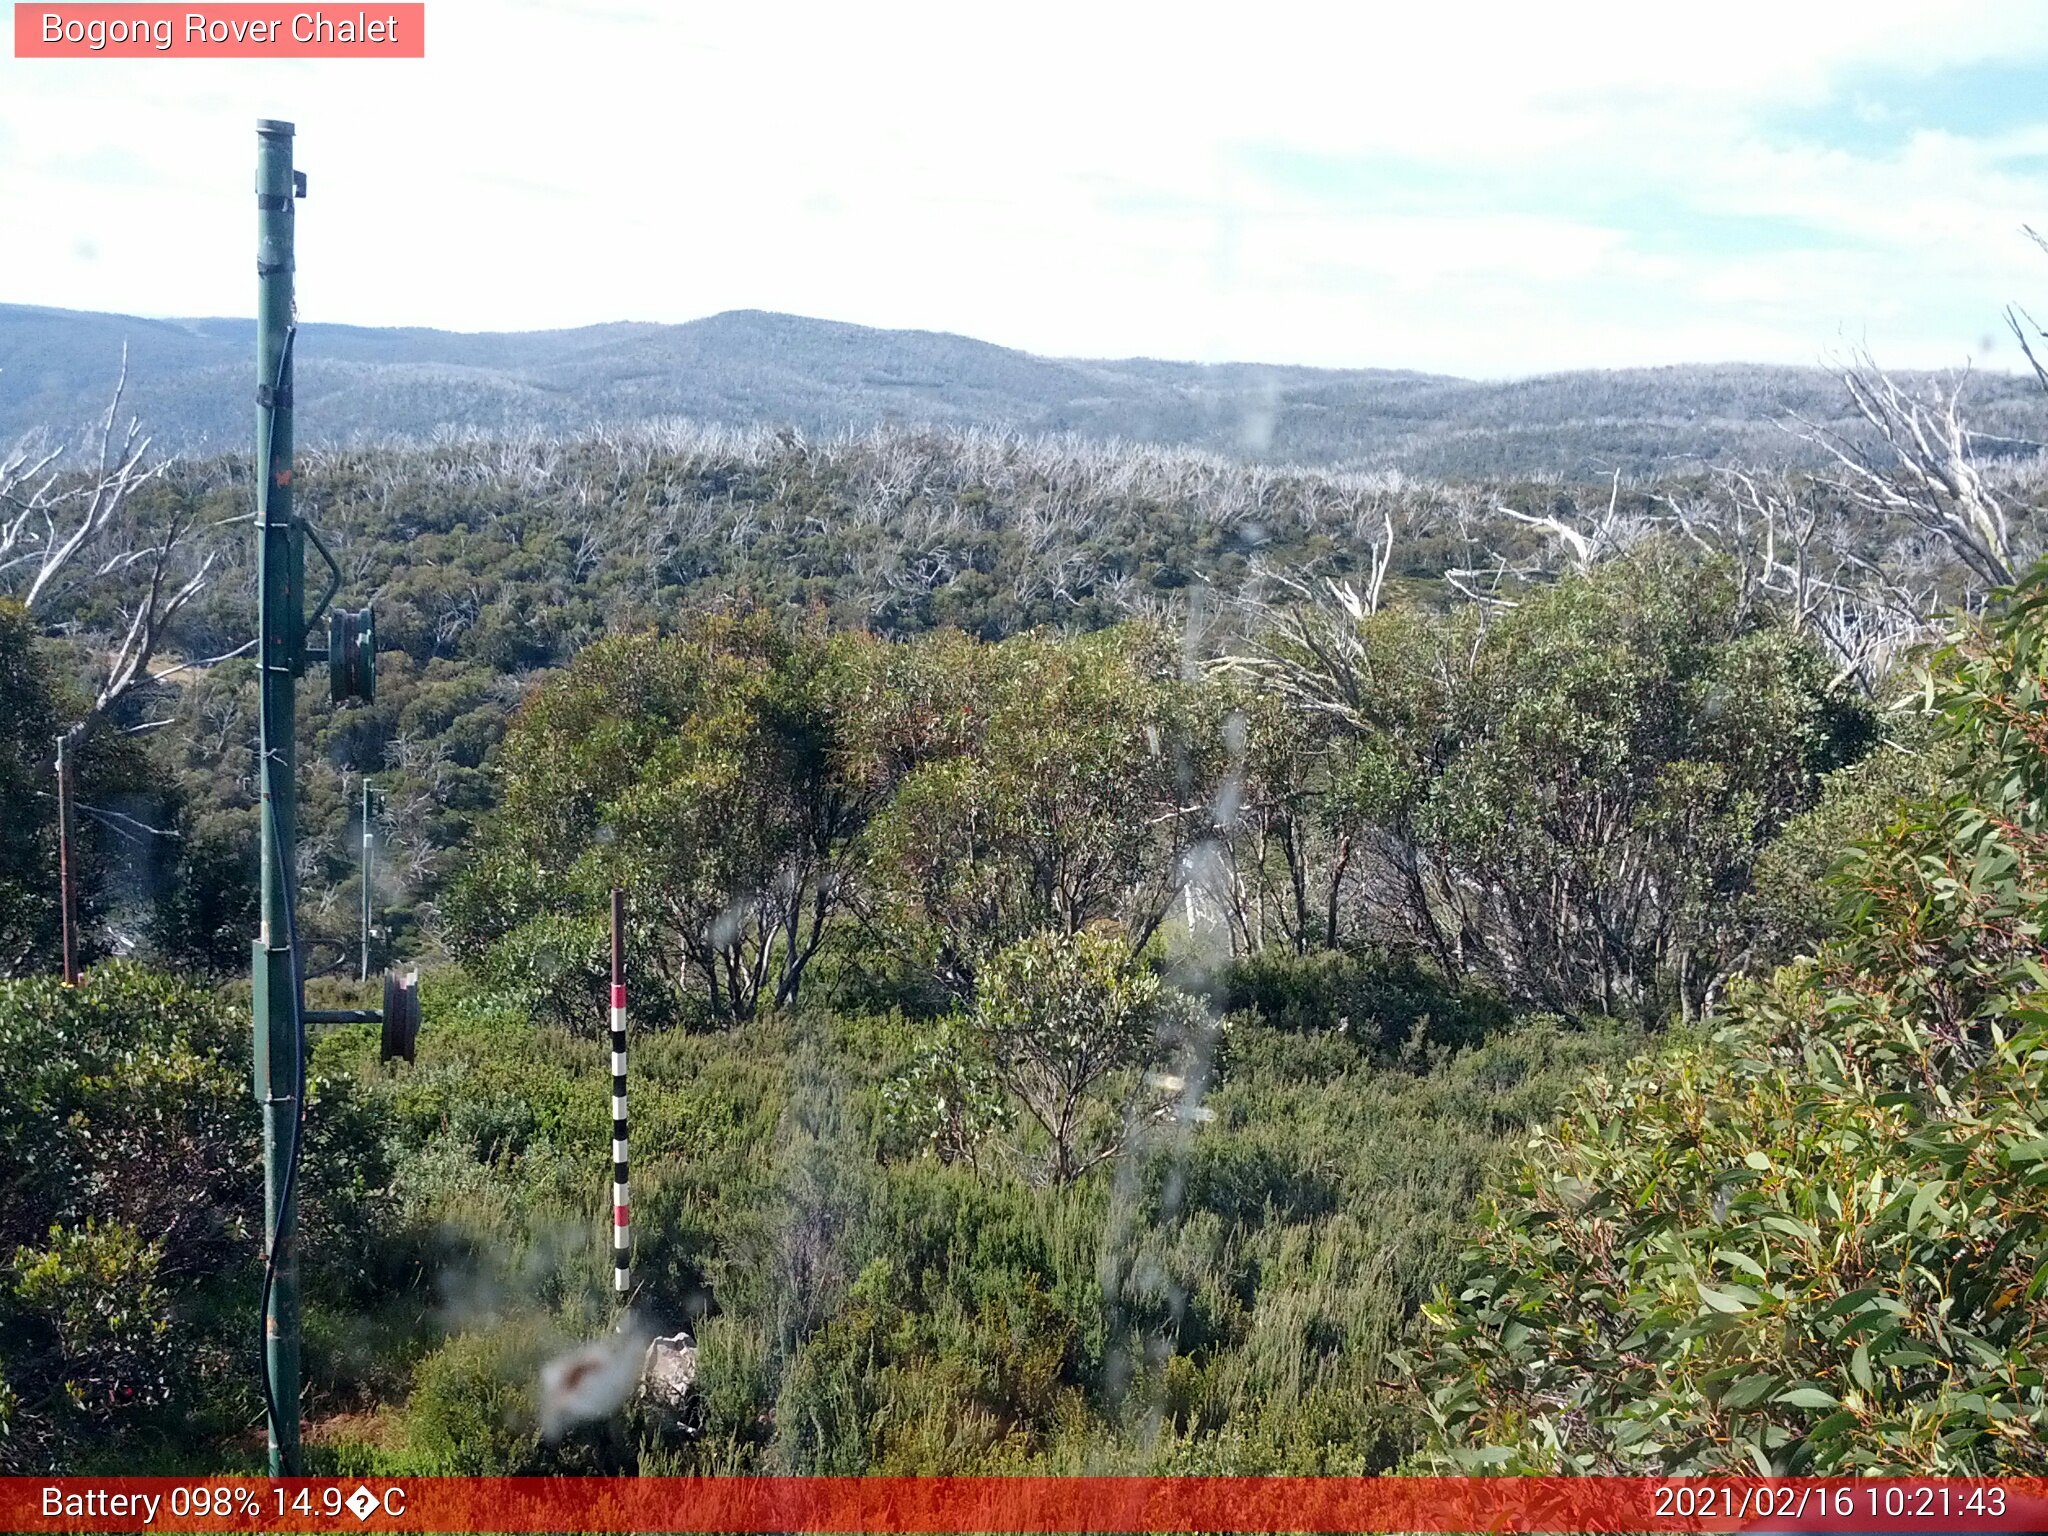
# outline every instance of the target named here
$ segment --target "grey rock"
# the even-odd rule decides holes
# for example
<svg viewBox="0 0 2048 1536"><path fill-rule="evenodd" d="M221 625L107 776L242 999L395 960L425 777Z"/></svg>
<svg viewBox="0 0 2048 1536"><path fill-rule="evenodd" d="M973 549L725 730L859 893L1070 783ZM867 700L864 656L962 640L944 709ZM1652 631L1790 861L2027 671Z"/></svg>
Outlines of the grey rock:
<svg viewBox="0 0 2048 1536"><path fill-rule="evenodd" d="M641 1390L655 1405L678 1410L684 1406L697 1375L697 1349L693 1336L686 1331L653 1339L647 1347L642 1372Z"/></svg>

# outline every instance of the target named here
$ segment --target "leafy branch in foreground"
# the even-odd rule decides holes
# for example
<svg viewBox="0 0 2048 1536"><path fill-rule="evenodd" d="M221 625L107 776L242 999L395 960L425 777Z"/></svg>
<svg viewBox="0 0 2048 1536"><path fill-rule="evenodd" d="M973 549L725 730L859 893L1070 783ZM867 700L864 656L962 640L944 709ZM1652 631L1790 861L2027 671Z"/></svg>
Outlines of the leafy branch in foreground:
<svg viewBox="0 0 2048 1536"><path fill-rule="evenodd" d="M1592 1084L1556 1131L1539 1136L1517 1181L1492 1206L1459 1280L1428 1309L1427 1357L1408 1362L1424 1390L1434 1463L1506 1470L2013 1473L2048 1470L2048 1400L2041 1368L2048 1290L2048 806L2048 567L2036 567L1999 620L1957 636L1926 685L1946 777L1936 794L1902 805L1841 873L1848 898L1838 932L1812 956L1734 994L1721 1031Z"/></svg>

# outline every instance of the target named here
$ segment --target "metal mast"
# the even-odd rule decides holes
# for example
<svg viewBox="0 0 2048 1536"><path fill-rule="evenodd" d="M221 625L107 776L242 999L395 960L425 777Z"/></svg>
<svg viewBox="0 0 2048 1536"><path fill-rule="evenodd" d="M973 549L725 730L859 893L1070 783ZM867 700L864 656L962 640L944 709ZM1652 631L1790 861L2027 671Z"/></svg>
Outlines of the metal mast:
<svg viewBox="0 0 2048 1536"><path fill-rule="evenodd" d="M293 124L267 120L257 124L258 275L256 433L261 802L261 931L253 949L255 1092L263 1107L267 1265L264 1339L270 1470L273 1476L298 1473L300 1336L295 1175L301 1128L304 1038L293 904L295 893L295 680L304 663L303 539L292 516L292 345L294 337L294 204L305 184L293 167Z"/></svg>
<svg viewBox="0 0 2048 1536"><path fill-rule="evenodd" d="M263 1377L271 1475L296 1475L300 1469L300 1331L296 1191L304 1129L306 1025L313 1023L381 1023L381 1057L412 1060L419 1023L417 971L386 973L382 1010L306 1010L303 997L303 958L296 925L295 681L306 670L306 634L322 620L342 582L340 568L314 528L295 517L293 487L294 222L296 201L307 193L305 176L293 168L293 124L265 119L257 124L258 255L256 493L261 831L261 932L252 947L254 1088L264 1116L265 1264L262 1289ZM367 609L333 611L327 645L331 697L335 703L375 698L374 615ZM306 610L305 553L309 544L327 568L330 581L310 614Z"/></svg>

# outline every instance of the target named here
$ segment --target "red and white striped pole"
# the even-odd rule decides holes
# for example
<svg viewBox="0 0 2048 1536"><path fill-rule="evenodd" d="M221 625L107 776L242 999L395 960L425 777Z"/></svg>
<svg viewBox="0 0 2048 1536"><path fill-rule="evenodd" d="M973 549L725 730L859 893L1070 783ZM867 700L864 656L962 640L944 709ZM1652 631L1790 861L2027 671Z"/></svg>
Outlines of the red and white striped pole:
<svg viewBox="0 0 2048 1536"><path fill-rule="evenodd" d="M624 966L624 893L619 887L611 890L611 950L610 1041L612 1084L613 1211L615 1292L623 1299L631 1288L630 1202L628 1188L628 1139L626 1001Z"/></svg>

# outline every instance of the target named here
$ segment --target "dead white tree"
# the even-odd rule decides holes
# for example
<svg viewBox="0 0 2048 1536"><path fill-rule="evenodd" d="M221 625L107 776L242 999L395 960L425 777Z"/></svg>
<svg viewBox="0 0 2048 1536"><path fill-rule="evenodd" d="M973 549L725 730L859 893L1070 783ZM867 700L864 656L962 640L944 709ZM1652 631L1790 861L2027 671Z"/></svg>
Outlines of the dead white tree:
<svg viewBox="0 0 2048 1536"><path fill-rule="evenodd" d="M146 464L150 441L131 417L117 447L114 432L127 377L126 349L112 400L98 425L96 463L80 475L67 461L69 444L48 445L39 434L21 441L0 462L0 574L7 575L19 601L32 612L110 529L130 494L163 470L168 461ZM135 558L135 551L122 551L103 561L97 574L108 574Z"/></svg>
<svg viewBox="0 0 2048 1536"><path fill-rule="evenodd" d="M2048 369L2036 354L2032 344L2033 339L2048 340L2048 330L2044 330L2028 311L2016 304L2007 307L2006 320L2038 382L2048 389ZM2048 239L2030 226L2023 226L2023 233L2045 252L2048 252Z"/></svg>
<svg viewBox="0 0 2048 1536"><path fill-rule="evenodd" d="M1978 471L1960 405L1962 378L1924 398L1906 391L1866 354L1857 354L1841 374L1852 401L1876 437L1870 447L1808 423L1805 436L1829 455L1835 470L1828 482L1852 505L1877 518L1902 520L1944 543L1970 574L1979 599L1985 590L2012 585L2027 556L2016 548L2007 498Z"/></svg>
<svg viewBox="0 0 2048 1536"><path fill-rule="evenodd" d="M1644 518L1622 515L1619 505L1620 468L1613 470L1609 498L1604 510L1582 528L1574 527L1554 516L1525 513L1502 503L1495 510L1511 519L1536 528L1559 543L1569 554L1569 563L1574 573L1584 575L1600 562L1621 551L1644 532L1649 522Z"/></svg>
<svg viewBox="0 0 2048 1536"><path fill-rule="evenodd" d="M1210 665L1214 674L1244 676L1306 714L1329 716L1356 730L1366 728L1365 699L1370 668L1364 619L1376 609L1349 584L1324 578L1325 595L1305 580L1283 571L1259 573L1280 594L1278 599L1250 598L1242 600L1245 632L1257 638L1253 649L1223 654ZM1377 605L1378 581L1368 587L1372 605Z"/></svg>
<svg viewBox="0 0 2048 1536"><path fill-rule="evenodd" d="M126 348L110 404L87 439L82 461L67 442L51 446L41 435L25 439L0 459L0 589L44 620L60 598L97 583L120 584L122 620L103 655L90 708L66 729L66 741L77 741L127 696L157 677L227 658L189 661L155 675L150 670L173 618L204 588L217 557L212 551L192 558L193 518L173 512L144 528L123 515L136 492L168 471L171 458L151 455L151 440L133 417L117 431L128 372Z"/></svg>
<svg viewBox="0 0 2048 1536"><path fill-rule="evenodd" d="M1738 573L1743 609L1759 597L1773 600L1793 625L1816 636L1839 664L1835 685L1852 680L1868 695L1875 696L1900 657L1939 631L1942 610L1938 581L1919 579L1867 529L1859 529L1834 498L1814 495L1814 485L1787 477L1765 477L1730 467L1716 475L1727 492L1733 515L1703 534L1701 517L1672 503L1685 534L1703 548L1733 560Z"/></svg>

